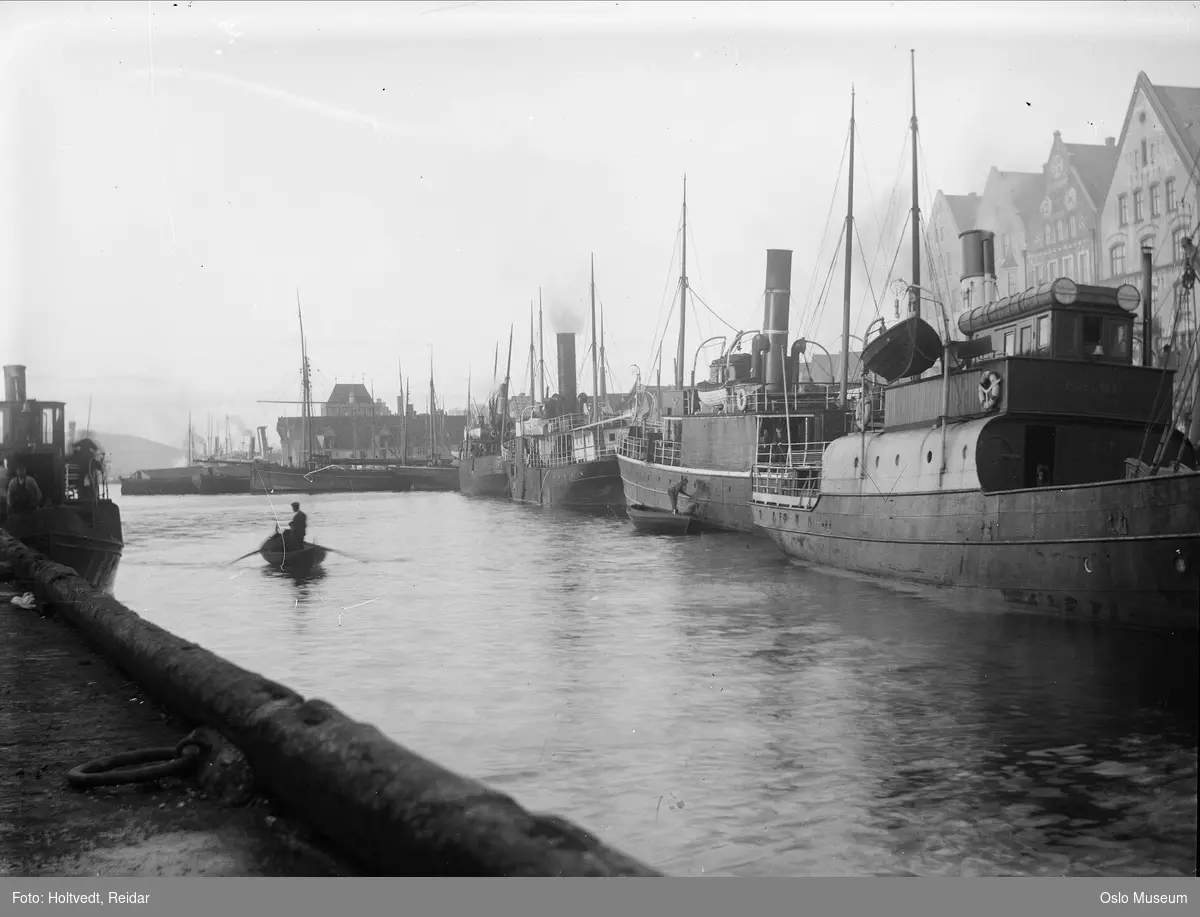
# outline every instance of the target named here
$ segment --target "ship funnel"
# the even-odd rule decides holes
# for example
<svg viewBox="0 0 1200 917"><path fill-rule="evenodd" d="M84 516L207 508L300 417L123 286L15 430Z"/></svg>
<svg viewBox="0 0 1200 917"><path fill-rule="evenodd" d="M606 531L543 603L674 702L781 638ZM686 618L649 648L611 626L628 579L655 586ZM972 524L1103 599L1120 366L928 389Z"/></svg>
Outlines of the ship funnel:
<svg viewBox="0 0 1200 917"><path fill-rule="evenodd" d="M765 380L767 391L781 393L784 389L783 369L790 314L790 289L792 254L791 250L767 250L767 259L763 333L768 337L769 347L767 352Z"/></svg>
<svg viewBox="0 0 1200 917"><path fill-rule="evenodd" d="M564 407L564 413L574 413L578 403L576 368L575 333L571 332L557 333L558 381L558 388Z"/></svg>
<svg viewBox="0 0 1200 917"><path fill-rule="evenodd" d="M26 367L22 365L3 366L5 385L5 400L9 402L24 402L26 398Z"/></svg>
<svg viewBox="0 0 1200 917"><path fill-rule="evenodd" d="M260 441L262 456L265 460L269 452L267 436L267 426L259 426L257 429Z"/></svg>
<svg viewBox="0 0 1200 917"><path fill-rule="evenodd" d="M956 328L958 317L995 299L994 233L987 230L974 229L960 233L962 264L959 299L952 309L950 328Z"/></svg>

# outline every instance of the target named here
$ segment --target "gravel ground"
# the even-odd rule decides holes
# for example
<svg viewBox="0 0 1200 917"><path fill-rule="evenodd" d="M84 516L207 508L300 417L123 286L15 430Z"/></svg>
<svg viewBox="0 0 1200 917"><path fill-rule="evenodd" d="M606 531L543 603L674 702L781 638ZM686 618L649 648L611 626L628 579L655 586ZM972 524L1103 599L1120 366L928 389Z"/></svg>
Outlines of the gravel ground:
<svg viewBox="0 0 1200 917"><path fill-rule="evenodd" d="M322 844L259 797L243 807L228 807L208 797L193 782L176 778L119 787L76 790L66 780L67 771L83 763L130 750L174 745L191 730L161 709L122 673L95 652L72 627L39 607L27 610L10 602L22 590L16 584L0 581L0 802L0 876L313 876L350 874L347 868L321 850Z"/></svg>

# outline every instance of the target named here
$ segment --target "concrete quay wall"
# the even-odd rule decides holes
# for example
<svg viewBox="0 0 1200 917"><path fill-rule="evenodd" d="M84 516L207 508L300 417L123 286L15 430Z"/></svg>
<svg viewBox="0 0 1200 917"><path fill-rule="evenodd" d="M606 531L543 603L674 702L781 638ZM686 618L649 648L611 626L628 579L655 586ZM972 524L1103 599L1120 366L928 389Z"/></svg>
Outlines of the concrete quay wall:
<svg viewBox="0 0 1200 917"><path fill-rule="evenodd" d="M147 621L116 600L95 591L71 569L52 562L0 530L0 556L98 650L166 708L191 724L213 728L244 755L260 788L376 876L656 876L662 873L604 844L589 833L558 816L529 813L512 798L425 759L388 738L373 726L352 720L328 702L304 698L287 687L238 666Z"/></svg>

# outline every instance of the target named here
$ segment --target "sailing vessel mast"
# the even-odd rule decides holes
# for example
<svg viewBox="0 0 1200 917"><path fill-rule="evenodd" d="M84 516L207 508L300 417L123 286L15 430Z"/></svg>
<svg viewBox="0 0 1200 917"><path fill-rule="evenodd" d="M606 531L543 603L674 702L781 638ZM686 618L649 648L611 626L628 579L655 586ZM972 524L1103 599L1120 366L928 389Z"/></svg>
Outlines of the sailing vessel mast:
<svg viewBox="0 0 1200 917"><path fill-rule="evenodd" d="M301 339L302 363L303 410L304 442L306 450L304 464L313 463L312 432L311 389L309 361L307 355L299 293L297 288L297 305Z"/></svg>
<svg viewBox="0 0 1200 917"><path fill-rule="evenodd" d="M592 411L592 422L599 421L599 402L598 398L599 388L599 370L598 339L596 328L595 286L594 275L594 252L591 257L591 308L592 342L593 384Z"/></svg>
<svg viewBox="0 0 1200 917"><path fill-rule="evenodd" d="M533 304L531 300L530 327L530 349L529 353L530 363L530 382L529 397L531 405L534 402L536 390L535 386L536 368L536 359L534 333Z"/></svg>
<svg viewBox="0 0 1200 917"><path fill-rule="evenodd" d="M511 364L513 333L513 326L510 324L510 336L506 368L506 376L503 385L501 403L501 442L503 443L508 420L509 408L509 393L511 378Z"/></svg>
<svg viewBox="0 0 1200 917"><path fill-rule="evenodd" d="M430 464L434 463L436 453L435 440L436 405L435 394L433 368L433 356L431 347L430 368L430 388L429 392L430 396L430 421L429 425L430 445Z"/></svg>
<svg viewBox="0 0 1200 917"><path fill-rule="evenodd" d="M851 300L854 170L855 118L855 95L853 85L850 122L848 204L846 219L846 243L842 339L842 360L840 384L840 405L844 410L848 403L849 346Z"/></svg>
<svg viewBox="0 0 1200 917"><path fill-rule="evenodd" d="M686 322L686 294L688 286L686 271L687 231L686 174L683 181L682 251L680 285L680 310L679 333L675 371L676 388L682 393L684 386L685 344Z"/></svg>
<svg viewBox="0 0 1200 917"><path fill-rule="evenodd" d="M538 352L540 391L540 402L545 403L545 373L544 350L544 330L542 306L542 291L539 287L538 310Z"/></svg>
<svg viewBox="0 0 1200 917"><path fill-rule="evenodd" d="M601 303L600 318L600 369L598 395L601 402L601 411L607 403L607 392L606 381L607 364L604 343L605 340L603 307Z"/></svg>
<svg viewBox="0 0 1200 917"><path fill-rule="evenodd" d="M918 123L916 111L915 72L915 50L910 50L912 81L912 112L911 123L912 145L912 216L911 221L912 243L912 268L913 278L911 288L911 313L919 319L921 311L920 221L918 170Z"/></svg>

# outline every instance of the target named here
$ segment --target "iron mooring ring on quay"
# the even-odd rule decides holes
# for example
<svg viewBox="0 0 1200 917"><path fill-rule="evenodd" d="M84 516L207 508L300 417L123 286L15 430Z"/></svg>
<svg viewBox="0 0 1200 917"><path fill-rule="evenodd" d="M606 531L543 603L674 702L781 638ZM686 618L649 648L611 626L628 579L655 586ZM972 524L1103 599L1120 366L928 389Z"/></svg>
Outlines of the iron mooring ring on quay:
<svg viewBox="0 0 1200 917"><path fill-rule="evenodd" d="M89 788L103 786L114 786L165 778L173 776L180 777L194 769L199 762L202 754L210 750L211 746L200 738L186 737L173 747L159 747L126 752L105 758L94 760L74 768L67 775L68 783L77 788ZM187 753L187 748L193 748L195 752Z"/></svg>

